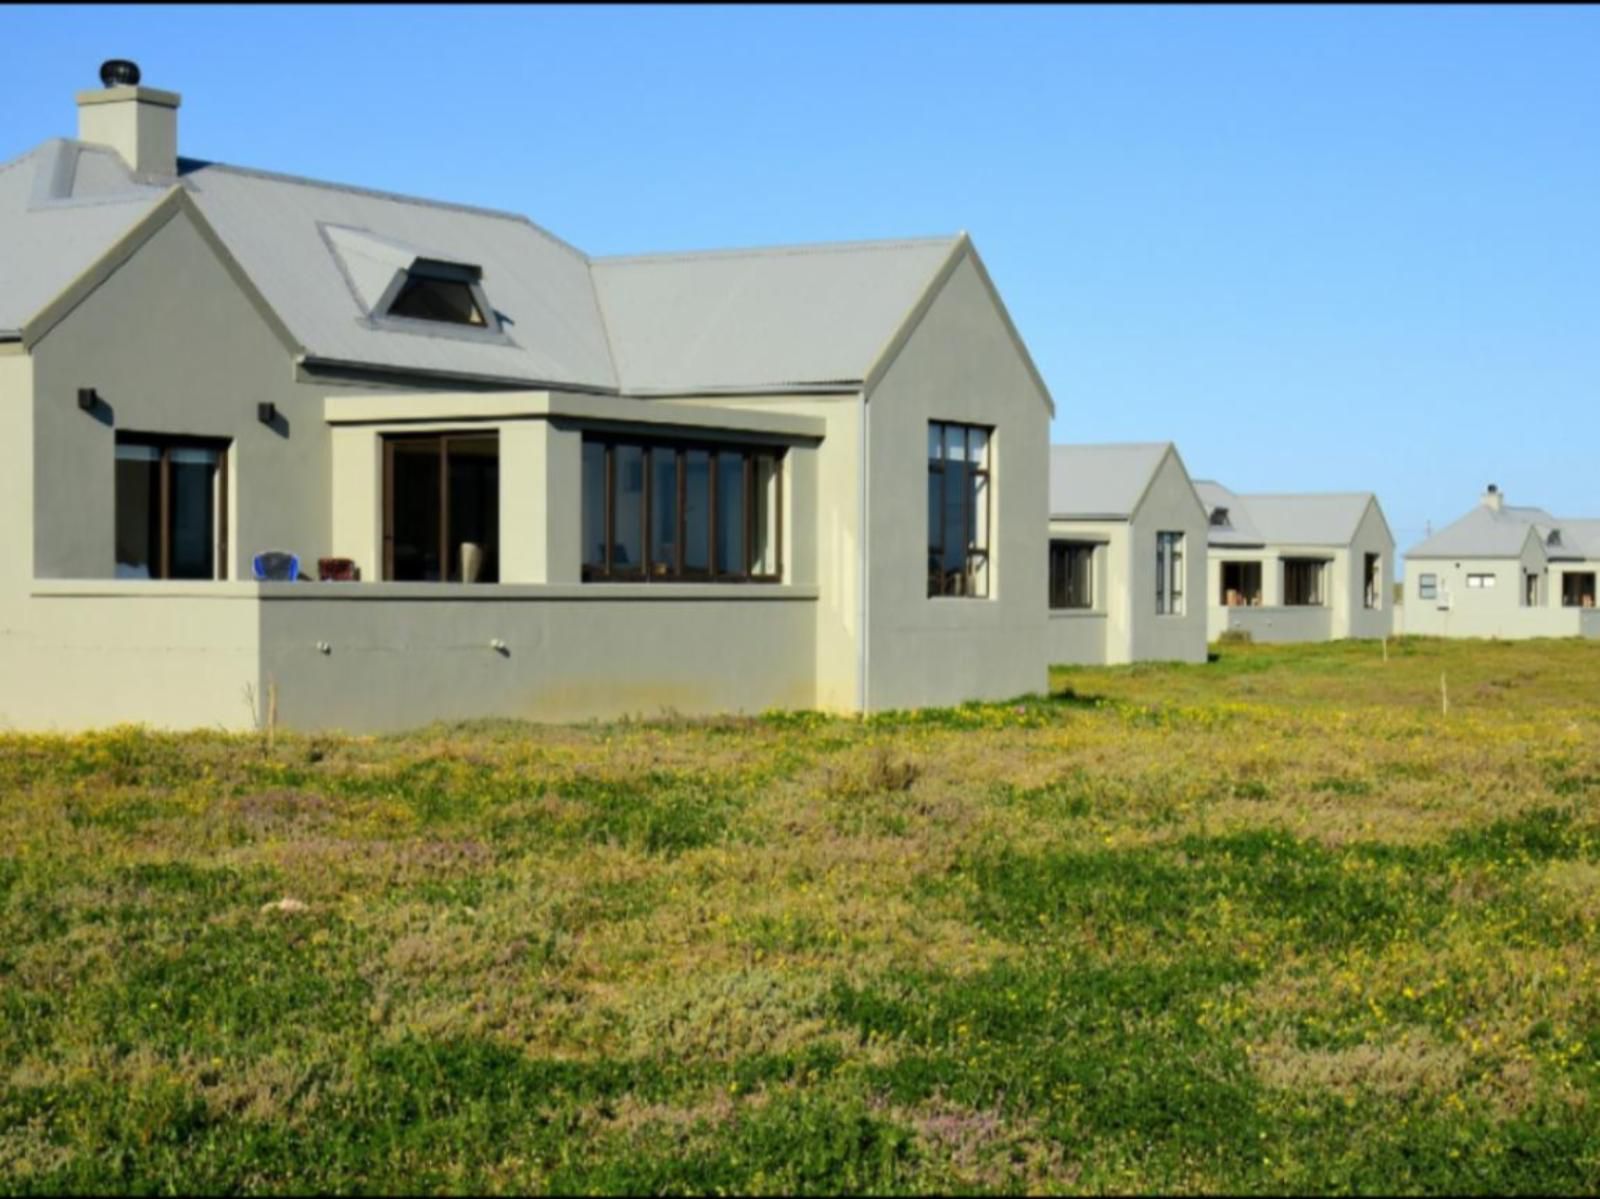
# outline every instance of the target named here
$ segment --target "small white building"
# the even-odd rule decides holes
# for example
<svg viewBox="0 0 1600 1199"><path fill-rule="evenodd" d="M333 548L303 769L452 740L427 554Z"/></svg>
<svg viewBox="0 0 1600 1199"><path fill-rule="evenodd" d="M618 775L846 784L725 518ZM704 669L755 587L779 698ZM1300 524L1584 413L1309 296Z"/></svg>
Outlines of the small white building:
<svg viewBox="0 0 1600 1199"><path fill-rule="evenodd" d="M1393 631L1392 591L1394 539L1379 504L1372 492L1240 495L1213 481L1197 481L1196 487L1206 507L1209 523L1209 633L1213 640L1230 631L1248 633L1255 642L1290 642L1389 636Z"/></svg>
<svg viewBox="0 0 1600 1199"><path fill-rule="evenodd" d="M1600 519L1561 519L1540 508L1507 506L1503 493L1491 483L1477 507L1408 551L1404 626L1407 633L1454 637L1527 638L1531 637L1600 636L1596 583L1600 570Z"/></svg>
<svg viewBox="0 0 1600 1199"><path fill-rule="evenodd" d="M1207 514L1175 446L1169 442L1153 443L1052 446L1050 459L1049 652L1052 663L1120 664L1144 660L1204 662L1208 653L1204 593Z"/></svg>

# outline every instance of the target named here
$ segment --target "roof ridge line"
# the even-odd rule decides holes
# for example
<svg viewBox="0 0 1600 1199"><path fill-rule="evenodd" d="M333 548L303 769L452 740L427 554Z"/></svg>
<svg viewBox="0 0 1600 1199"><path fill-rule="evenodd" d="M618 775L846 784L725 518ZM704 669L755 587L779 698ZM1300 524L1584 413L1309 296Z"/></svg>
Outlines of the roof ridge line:
<svg viewBox="0 0 1600 1199"><path fill-rule="evenodd" d="M715 258L800 255L848 250L883 250L916 246L949 246L959 240L960 234L919 237L850 240L844 241L778 244L743 247L722 247L700 250L654 252L636 254L591 256L590 262L599 266L630 263L682 261Z"/></svg>

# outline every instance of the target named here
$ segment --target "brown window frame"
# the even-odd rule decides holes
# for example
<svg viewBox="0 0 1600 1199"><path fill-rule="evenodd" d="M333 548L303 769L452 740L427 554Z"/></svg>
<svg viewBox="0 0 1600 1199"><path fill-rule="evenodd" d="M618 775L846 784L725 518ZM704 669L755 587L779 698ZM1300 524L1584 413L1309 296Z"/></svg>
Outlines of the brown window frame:
<svg viewBox="0 0 1600 1199"><path fill-rule="evenodd" d="M784 575L784 506L786 445L660 435L585 431L583 444L604 447L603 526L604 563L588 562L586 545L580 575L585 583L700 583L765 584L782 583ZM617 567L613 560L616 547L616 452L623 447L641 452L643 469L640 523L641 562L637 566ZM719 571L717 546L720 458L730 455L741 456L742 527L740 531L740 571ZM707 455L707 532L705 569L690 569L683 564L688 530L686 512L688 455L697 452ZM657 450L668 450L674 453L676 526L671 562L656 558L654 543L654 475ZM752 569L756 535L757 462L764 457L773 461L773 571L758 574ZM584 519L580 501L579 520Z"/></svg>
<svg viewBox="0 0 1600 1199"><path fill-rule="evenodd" d="M384 433L380 435L383 447L382 460L383 523L382 538L383 581L394 582L395 518L394 468L394 446L405 441L415 443L434 441L439 442L440 472L439 558L442 578L436 582L459 582L450 578L451 562L449 551L450 528L449 443L453 441L494 439L498 452L500 439L498 427L484 429L459 428L440 431Z"/></svg>
<svg viewBox="0 0 1600 1199"><path fill-rule="evenodd" d="M1294 556L1281 558L1281 607L1329 607L1330 559L1304 556ZM1314 599L1299 598L1303 593L1298 586L1290 587L1291 571L1302 571L1313 567L1313 586L1308 590L1315 595Z"/></svg>
<svg viewBox="0 0 1600 1199"><path fill-rule="evenodd" d="M961 422L930 420L928 424L930 439L934 429L939 431L939 458L928 457L929 480L938 478L940 518L935 529L931 520L928 534L927 598L989 599L992 589L990 575L990 544L993 538L993 497L991 460L994 453L995 427ZM950 430L962 430L963 462L972 463L972 432L982 432L985 436L985 465L981 468L969 467L968 477L970 485L963 507L963 531L966 548L961 573L947 578L944 568L945 541L946 433ZM974 534L977 525L975 496L983 483L985 540L982 546L975 545ZM981 562L984 584L981 592L976 590L973 581ZM951 585L958 576L962 581L958 588Z"/></svg>
<svg viewBox="0 0 1600 1199"><path fill-rule="evenodd" d="M218 453L216 510L214 515L215 527L215 561L212 581L227 581L231 576L229 532L229 461L232 445L229 439L191 435L117 431L114 445L141 445L159 450L159 512L160 546L152 579L171 580L171 450L183 448L211 449Z"/></svg>

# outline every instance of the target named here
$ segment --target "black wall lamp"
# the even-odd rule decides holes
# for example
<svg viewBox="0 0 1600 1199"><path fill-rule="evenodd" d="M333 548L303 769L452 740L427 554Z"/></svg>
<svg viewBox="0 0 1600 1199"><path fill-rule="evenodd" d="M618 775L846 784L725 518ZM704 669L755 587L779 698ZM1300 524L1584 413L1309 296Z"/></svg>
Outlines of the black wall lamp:
<svg viewBox="0 0 1600 1199"><path fill-rule="evenodd" d="M265 425L271 425L276 422L278 415L275 403L269 402L262 402L257 405L258 420Z"/></svg>
<svg viewBox="0 0 1600 1199"><path fill-rule="evenodd" d="M93 412L101 400L96 390L92 388L78 388L77 393L77 404L80 410L87 412Z"/></svg>

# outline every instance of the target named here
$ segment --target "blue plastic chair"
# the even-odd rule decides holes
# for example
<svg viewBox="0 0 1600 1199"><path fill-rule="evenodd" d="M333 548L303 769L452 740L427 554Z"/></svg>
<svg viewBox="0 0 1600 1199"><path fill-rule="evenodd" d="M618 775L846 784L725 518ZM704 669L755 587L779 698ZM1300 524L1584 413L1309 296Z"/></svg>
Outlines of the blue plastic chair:
<svg viewBox="0 0 1600 1199"><path fill-rule="evenodd" d="M254 579L260 581L297 581L300 575L300 565L297 555L280 551L265 551L254 556L252 566Z"/></svg>

